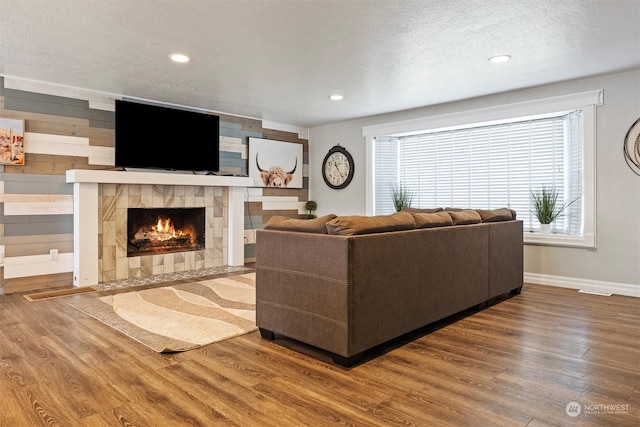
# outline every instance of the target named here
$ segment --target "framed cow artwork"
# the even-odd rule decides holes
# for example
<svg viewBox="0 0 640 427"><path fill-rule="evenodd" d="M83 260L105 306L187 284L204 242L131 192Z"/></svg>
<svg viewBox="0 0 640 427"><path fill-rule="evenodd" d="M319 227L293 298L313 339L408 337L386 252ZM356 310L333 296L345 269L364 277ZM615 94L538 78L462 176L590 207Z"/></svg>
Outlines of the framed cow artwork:
<svg viewBox="0 0 640 427"><path fill-rule="evenodd" d="M249 137L249 156L248 167L249 175L253 180L255 187L303 188L303 145L298 143L293 143Z"/></svg>

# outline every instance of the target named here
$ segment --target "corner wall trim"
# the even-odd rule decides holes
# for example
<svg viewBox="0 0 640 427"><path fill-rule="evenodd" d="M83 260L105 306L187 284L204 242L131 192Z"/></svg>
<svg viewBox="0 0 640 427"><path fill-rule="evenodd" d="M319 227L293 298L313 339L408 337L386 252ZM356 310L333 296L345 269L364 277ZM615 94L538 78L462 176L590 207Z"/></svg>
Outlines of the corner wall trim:
<svg viewBox="0 0 640 427"><path fill-rule="evenodd" d="M608 282L586 279L558 276L530 273L524 272L524 282L533 284L553 286L575 289L582 289L591 292L605 292L620 295L636 297L640 298L640 286L631 284L622 283Z"/></svg>

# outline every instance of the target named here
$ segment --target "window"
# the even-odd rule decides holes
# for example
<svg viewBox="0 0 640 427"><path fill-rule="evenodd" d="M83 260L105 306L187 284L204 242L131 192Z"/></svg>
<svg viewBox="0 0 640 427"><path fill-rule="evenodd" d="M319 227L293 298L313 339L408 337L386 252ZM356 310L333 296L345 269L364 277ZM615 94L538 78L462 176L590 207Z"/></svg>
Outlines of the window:
<svg viewBox="0 0 640 427"><path fill-rule="evenodd" d="M524 221L525 243L591 247L595 247L594 184L595 180L593 163L595 147L594 138L595 106L600 101L601 91L586 93L484 110L365 128L371 160L371 193L367 203L371 214L386 214L394 211L390 189L401 182L415 194L413 206L420 207L500 208L505 206L518 211L518 218ZM530 191L543 186L552 186L558 189L561 203L576 200L553 224L554 234L545 237L537 233L540 224L530 210Z"/></svg>

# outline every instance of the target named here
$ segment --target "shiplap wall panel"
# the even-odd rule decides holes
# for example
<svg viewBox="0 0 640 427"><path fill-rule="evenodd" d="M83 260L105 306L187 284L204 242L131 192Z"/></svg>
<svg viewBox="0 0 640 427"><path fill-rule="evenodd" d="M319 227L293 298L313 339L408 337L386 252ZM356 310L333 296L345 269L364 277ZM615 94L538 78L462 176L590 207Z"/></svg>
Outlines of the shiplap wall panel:
<svg viewBox="0 0 640 427"><path fill-rule="evenodd" d="M248 146L242 142L244 139L237 137L219 136L220 149L221 153L239 153L242 159L248 159Z"/></svg>
<svg viewBox="0 0 640 427"><path fill-rule="evenodd" d="M7 279L23 277L29 277L41 275L65 273L73 270L73 253L58 254L58 260L51 260L49 254L43 255L37 255L13 257L5 256L4 263L4 277Z"/></svg>
<svg viewBox="0 0 640 427"><path fill-rule="evenodd" d="M304 209L304 203L297 200L293 201L273 200L264 200L262 203L263 211L283 211L281 210L295 211L299 214L305 214L306 212Z"/></svg>
<svg viewBox="0 0 640 427"><path fill-rule="evenodd" d="M20 81L11 81L12 88L5 87L4 78L0 76L0 116L25 120L26 156L24 166L0 166L0 194L4 194L0 204L0 244L10 265L8 277L4 273L6 267L0 267L0 293L47 288L53 286L69 286L72 282L72 272L59 272L63 264L49 261L49 250L53 248L66 256L73 253L73 215L69 212L69 196L73 195L72 185L64 183L66 171L70 169L87 169L114 170L115 116L112 99L88 96L67 91L46 90L42 93L26 90ZM303 168L304 180L303 189L255 189L261 198L244 204L251 207L246 213L248 228L262 228L267 219L276 214L301 218L299 205L308 199L308 140L300 139L297 133L263 128L261 120L218 113L220 117L220 149L221 173L247 173L248 137L254 137L301 143L304 155ZM27 270L14 264L17 260L38 261L38 274L31 277L16 277L22 274L29 274ZM249 260L255 253L255 245L247 245L244 252Z"/></svg>
<svg viewBox="0 0 640 427"><path fill-rule="evenodd" d="M73 239L69 241L61 242L50 242L44 241L31 244L7 245L9 244L4 245L5 249L5 255L8 257L20 257L36 255L47 254L53 249L57 250L59 254L66 253L73 254Z"/></svg>
<svg viewBox="0 0 640 427"><path fill-rule="evenodd" d="M241 126L225 126L226 124L220 122L220 134L226 136L236 138L240 138L245 139L249 137L262 137L262 134L258 132L248 132L241 128Z"/></svg>
<svg viewBox="0 0 640 427"><path fill-rule="evenodd" d="M95 146L108 147L113 148L115 139L115 129L109 128L100 128L90 127L89 129L88 136L90 140L90 145Z"/></svg>
<svg viewBox="0 0 640 427"><path fill-rule="evenodd" d="M31 153L25 153L25 166L4 165L5 173L28 174L59 175L65 175L67 169L89 169L88 158L84 157L70 156L61 156L41 154ZM104 169L104 166L96 166L92 168Z"/></svg>
<svg viewBox="0 0 640 427"><path fill-rule="evenodd" d="M105 93L67 86L56 86L43 82L13 77L4 77L4 86L9 89L15 89L23 92L52 95L71 99L84 100L95 103L107 103L113 105L115 97L113 94Z"/></svg>
<svg viewBox="0 0 640 427"><path fill-rule="evenodd" d="M301 200L305 200L306 202L306 197L308 193L307 188L309 188L305 186L303 181L303 188L301 189L270 188L268 187L262 189L262 196L266 197L270 197L272 196L276 197L281 196L294 196Z"/></svg>
<svg viewBox="0 0 640 427"><path fill-rule="evenodd" d="M24 142L25 148L25 152L29 153L54 155L63 156L79 156L88 158L88 164L113 166L115 159L115 150L113 147L99 146L90 146L90 138L25 132Z"/></svg>
<svg viewBox="0 0 640 427"><path fill-rule="evenodd" d="M115 129L115 111L107 111L90 108L87 105L87 118L89 119L89 123L90 127L95 128Z"/></svg>
<svg viewBox="0 0 640 427"><path fill-rule="evenodd" d="M81 120L87 124L80 125L62 121L60 122L55 122L31 119L25 119L25 131L34 133L47 134L62 135L80 137L90 138L91 135L90 128L87 121ZM0 110L0 116L2 113Z"/></svg>
<svg viewBox="0 0 640 427"><path fill-rule="evenodd" d="M227 167L231 167L236 168L242 171L247 172L247 160L242 158L240 153L234 153L227 152L219 154L220 158L221 165L223 164Z"/></svg>
<svg viewBox="0 0 640 427"><path fill-rule="evenodd" d="M223 114L219 114L220 119L222 123L230 125L240 125L240 129L247 132L262 133L263 130L261 121L256 119L247 118Z"/></svg>
<svg viewBox="0 0 640 427"><path fill-rule="evenodd" d="M5 99L5 108L10 110L25 111L36 113L69 117L88 119L87 114L89 109L87 101L75 100L68 98L62 98L54 96L15 91L10 89L5 89L4 95Z"/></svg>
<svg viewBox="0 0 640 427"><path fill-rule="evenodd" d="M90 146L88 156L88 162L90 165L94 165L113 166L115 163L115 149L110 147Z"/></svg>
<svg viewBox="0 0 640 427"><path fill-rule="evenodd" d="M6 236L2 239L5 249L6 256L13 257L47 254L52 249L56 249L61 253L73 253L73 233L65 233L63 234L48 234L24 236L25 235L13 236Z"/></svg>
<svg viewBox="0 0 640 427"><path fill-rule="evenodd" d="M57 129L62 129L59 134L65 134L75 136L87 136L82 134L82 128L87 129L83 132L88 132L89 124L88 119L53 115L17 110L12 110L6 107L3 101L0 113L3 117L25 120L25 130L29 131L30 122L35 122L38 127L52 127L46 133L53 131L60 124L68 126ZM4 96L0 96L0 100L4 101Z"/></svg>
<svg viewBox="0 0 640 427"><path fill-rule="evenodd" d="M66 183L65 176L55 175L51 175L47 176L43 175L19 174L0 174L0 185L3 189L0 193L15 194L62 194L73 195L73 185Z"/></svg>
<svg viewBox="0 0 640 427"><path fill-rule="evenodd" d="M24 216L14 217L5 215L3 219L4 229L4 236L26 236L39 235L64 234L73 233L73 214L66 215L44 215Z"/></svg>
<svg viewBox="0 0 640 427"><path fill-rule="evenodd" d="M304 218L304 214L302 214L296 209L287 209L283 210L263 210L263 224L267 223L271 217L278 216L286 216L300 219Z"/></svg>
<svg viewBox="0 0 640 427"><path fill-rule="evenodd" d="M9 110L28 111L36 113L79 118L80 119L86 119L89 105L86 101L80 101L80 105L73 105L65 104L62 98L44 95L38 95L28 98L19 98L15 97L15 90L10 94L5 94L5 108Z"/></svg>
<svg viewBox="0 0 640 427"><path fill-rule="evenodd" d="M73 214L73 196L69 195L51 195L29 194L5 194L0 196L0 202L4 203L4 216L48 215L58 214Z"/></svg>
<svg viewBox="0 0 640 427"><path fill-rule="evenodd" d="M33 245L42 242L53 244L64 243L69 241L73 242L73 233L68 233L52 234L46 233L48 234L36 235L37 234L29 235L5 236L1 238L3 243L8 246L28 245Z"/></svg>

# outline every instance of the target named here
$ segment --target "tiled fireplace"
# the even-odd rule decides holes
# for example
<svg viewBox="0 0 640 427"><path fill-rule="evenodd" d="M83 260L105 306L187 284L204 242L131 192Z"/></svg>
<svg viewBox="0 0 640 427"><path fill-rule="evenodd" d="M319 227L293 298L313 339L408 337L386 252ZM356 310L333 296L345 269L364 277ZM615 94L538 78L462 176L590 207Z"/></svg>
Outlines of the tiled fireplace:
<svg viewBox="0 0 640 427"><path fill-rule="evenodd" d="M252 179L243 177L225 177L162 173L84 170L69 170L66 181L74 184L74 286L89 286L104 282L222 266L244 265L243 240L244 218L244 187L252 185ZM158 211L175 212L181 208L192 213L196 211L202 212L204 224L199 226L196 246L188 249L157 251L132 256L128 251L130 239L128 224L129 209L149 209L157 216ZM147 236L139 234L139 243L143 243Z"/></svg>
<svg viewBox="0 0 640 427"><path fill-rule="evenodd" d="M98 236L99 282L103 282L213 267L225 265L223 258L224 224L223 206L226 190L222 187L184 186L177 185L100 184L99 189L99 224ZM130 225L128 220L131 209L147 208L156 213L170 209L187 208L200 207L204 212L204 224L201 248L192 248L187 251L168 250L162 251L148 251L137 256L130 256Z"/></svg>

